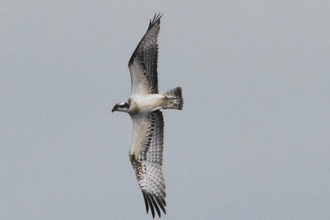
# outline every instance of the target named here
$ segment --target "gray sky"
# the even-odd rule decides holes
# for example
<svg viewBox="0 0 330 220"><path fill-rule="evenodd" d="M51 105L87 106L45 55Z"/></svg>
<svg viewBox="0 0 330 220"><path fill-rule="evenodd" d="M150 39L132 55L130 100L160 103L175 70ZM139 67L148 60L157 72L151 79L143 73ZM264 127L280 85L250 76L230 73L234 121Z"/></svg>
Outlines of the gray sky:
<svg viewBox="0 0 330 220"><path fill-rule="evenodd" d="M140 39L146 31L149 20L157 12L163 12L159 42L159 87L162 92L178 86L183 86L185 103L183 111L164 111L165 131L164 173L167 189L167 214L163 219L182 219L273 220L330 219L330 74L330 1L252 1L146 1L88 1L68 0L52 1L5 1L0 2L0 75L0 219L54 220L61 219L152 219L145 212L144 202L128 158L132 127L129 116L121 113L111 114L113 105L128 98L130 91L130 81L127 62Z"/></svg>

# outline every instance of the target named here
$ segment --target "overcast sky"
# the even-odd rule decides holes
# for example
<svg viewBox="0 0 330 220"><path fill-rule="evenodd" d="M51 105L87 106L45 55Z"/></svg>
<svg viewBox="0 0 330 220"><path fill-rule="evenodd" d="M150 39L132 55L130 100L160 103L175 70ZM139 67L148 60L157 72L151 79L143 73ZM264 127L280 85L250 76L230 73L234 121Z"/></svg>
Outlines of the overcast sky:
<svg viewBox="0 0 330 220"><path fill-rule="evenodd" d="M330 219L330 4L329 0L311 1L299 0L259 1L253 0L225 1L221 0L191 1L113 1L109 0L81 1L75 0L43 1L3 0L0 4L0 187L0 219L49 220L68 219L90 220L103 219L152 219L145 212L144 202L128 157L132 131L131 118L125 113L110 113L113 105L128 98L130 91L130 81L127 63L134 49L146 30L150 19L158 12L163 12L159 37L159 86L161 92L182 85L185 103L183 111L165 110L164 174L167 190L167 215L161 219L180 219L273 220Z"/></svg>

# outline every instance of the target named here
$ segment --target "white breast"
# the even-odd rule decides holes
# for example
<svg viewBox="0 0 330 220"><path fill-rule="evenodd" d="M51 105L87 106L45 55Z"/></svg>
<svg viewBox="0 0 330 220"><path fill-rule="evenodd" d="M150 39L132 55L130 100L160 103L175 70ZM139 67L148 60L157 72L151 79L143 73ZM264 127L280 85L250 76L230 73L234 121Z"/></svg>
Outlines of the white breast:
<svg viewBox="0 0 330 220"><path fill-rule="evenodd" d="M131 98L137 105L140 110L140 112L151 112L160 109L166 104L166 100L165 100L163 95L157 94L151 94L147 95L135 95L131 97Z"/></svg>

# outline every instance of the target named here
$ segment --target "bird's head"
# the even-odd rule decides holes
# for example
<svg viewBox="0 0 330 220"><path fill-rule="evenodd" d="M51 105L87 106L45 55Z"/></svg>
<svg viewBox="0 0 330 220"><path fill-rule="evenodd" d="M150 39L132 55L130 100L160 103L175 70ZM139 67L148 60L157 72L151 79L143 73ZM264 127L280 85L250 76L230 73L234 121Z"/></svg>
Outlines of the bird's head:
<svg viewBox="0 0 330 220"><path fill-rule="evenodd" d="M112 112L116 111L123 112L128 112L129 110L129 103L127 100L126 102L122 102L117 104L113 107Z"/></svg>

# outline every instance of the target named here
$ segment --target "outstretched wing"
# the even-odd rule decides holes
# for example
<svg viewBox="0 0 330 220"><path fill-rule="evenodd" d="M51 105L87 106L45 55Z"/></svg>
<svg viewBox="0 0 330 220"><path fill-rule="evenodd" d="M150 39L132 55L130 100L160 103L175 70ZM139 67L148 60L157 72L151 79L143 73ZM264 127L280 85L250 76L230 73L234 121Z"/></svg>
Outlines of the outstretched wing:
<svg viewBox="0 0 330 220"><path fill-rule="evenodd" d="M131 78L131 94L145 94L158 93L157 63L158 59L158 48L157 39L160 28L160 22L161 14L156 14L153 19L149 24L148 30L139 43L137 47L133 53L130 59L128 64L130 72Z"/></svg>
<svg viewBox="0 0 330 220"><path fill-rule="evenodd" d="M133 140L130 152L130 159L137 178L138 183L142 191L145 203L147 214L150 208L153 218L155 215L155 210L160 218L161 214L160 208L166 215L165 207L166 205L165 199L166 195L165 190L165 185L162 170L163 146L163 131L164 125L162 111L157 110L146 116L142 116L138 115L132 116L133 124Z"/></svg>

